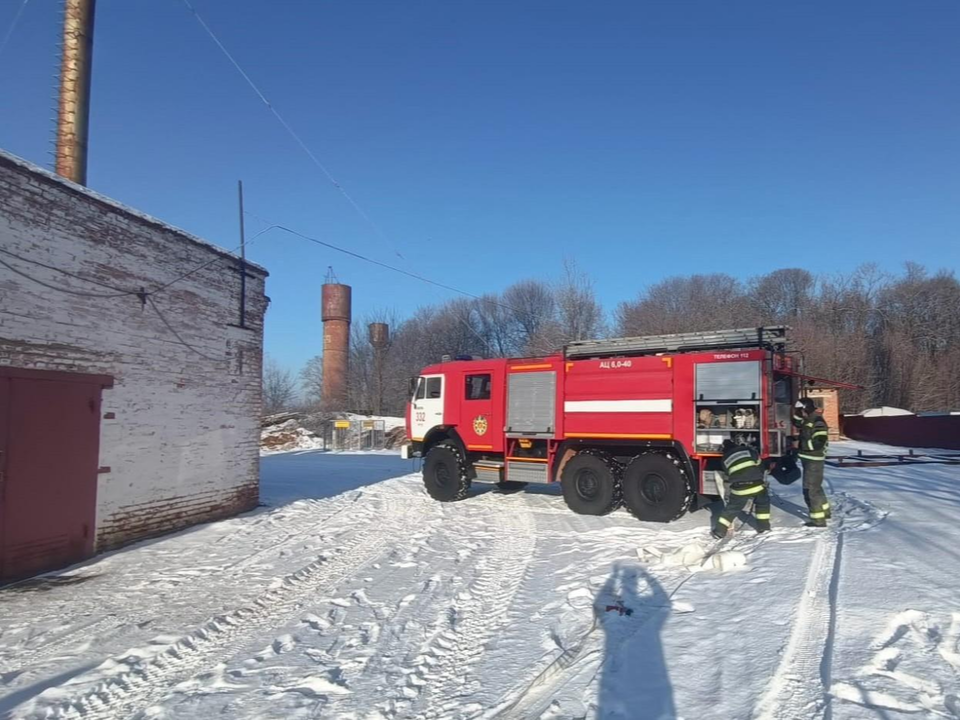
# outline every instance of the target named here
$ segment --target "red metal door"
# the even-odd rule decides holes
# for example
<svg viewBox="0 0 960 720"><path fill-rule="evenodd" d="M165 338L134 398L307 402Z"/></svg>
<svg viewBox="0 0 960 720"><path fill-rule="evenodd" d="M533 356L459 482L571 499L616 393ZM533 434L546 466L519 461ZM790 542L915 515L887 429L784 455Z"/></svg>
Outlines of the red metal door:
<svg viewBox="0 0 960 720"><path fill-rule="evenodd" d="M0 580L25 577L84 559L93 553L99 444L100 395L102 384L95 376L0 370L0 386L5 388L0 398L0 438L5 438L3 449L4 482L0 499Z"/></svg>
<svg viewBox="0 0 960 720"><path fill-rule="evenodd" d="M9 394L10 378L0 375L0 582L6 576L4 559L5 553L3 553L5 529L6 525L5 520L5 502L7 447L7 438L9 407Z"/></svg>
<svg viewBox="0 0 960 720"><path fill-rule="evenodd" d="M454 380L451 384L451 391L459 394L460 402L460 421L458 431L468 450L476 452L502 452L502 420L494 410L494 404L492 398L495 393L503 394L502 388L494 388L494 384L500 379L492 366L471 365L468 370L464 370L462 375L450 373Z"/></svg>

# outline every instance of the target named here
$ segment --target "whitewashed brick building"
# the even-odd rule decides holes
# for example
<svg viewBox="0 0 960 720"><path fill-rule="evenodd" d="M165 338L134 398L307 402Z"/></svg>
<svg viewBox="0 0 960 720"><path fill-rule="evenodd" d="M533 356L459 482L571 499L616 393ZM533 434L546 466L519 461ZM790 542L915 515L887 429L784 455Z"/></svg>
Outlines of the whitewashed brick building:
<svg viewBox="0 0 960 720"><path fill-rule="evenodd" d="M128 542L250 509L257 504L259 492L259 434L265 269L248 263L243 323L240 316L240 263L234 255L5 153L0 153L0 518L0 581L62 565Z"/></svg>

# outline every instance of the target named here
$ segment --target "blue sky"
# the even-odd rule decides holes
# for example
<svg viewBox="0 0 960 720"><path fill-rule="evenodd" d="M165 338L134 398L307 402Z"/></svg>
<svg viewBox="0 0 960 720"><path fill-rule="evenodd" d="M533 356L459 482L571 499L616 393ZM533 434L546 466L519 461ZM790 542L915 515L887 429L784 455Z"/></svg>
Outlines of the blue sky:
<svg viewBox="0 0 960 720"><path fill-rule="evenodd" d="M197 10L332 173L384 232L375 232L304 155L224 58L180 0L100 0L97 13L89 174L89 186L231 249L237 244L236 179L245 180L247 208L259 216L476 293L496 291L523 277L555 277L569 256L591 275L608 310L664 276L697 272L726 272L743 277L798 264L815 271L846 271L867 260L896 271L907 259L954 270L960 257L960 4L956 0L843 2L522 2L194 0ZM328 264L354 289L355 317L378 308L395 308L401 315L451 294L273 231L259 238L248 254L270 270L267 351L293 369L321 350L318 294ZM0 147L49 167L60 2L31 0L0 60ZM1 40L21 0L0 2Z"/></svg>

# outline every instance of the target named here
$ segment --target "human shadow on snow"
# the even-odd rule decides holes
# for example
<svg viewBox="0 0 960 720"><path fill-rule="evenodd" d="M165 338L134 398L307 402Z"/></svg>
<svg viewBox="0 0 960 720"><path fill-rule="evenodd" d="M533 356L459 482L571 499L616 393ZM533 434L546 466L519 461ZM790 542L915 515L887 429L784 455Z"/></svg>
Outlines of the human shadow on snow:
<svg viewBox="0 0 960 720"><path fill-rule="evenodd" d="M648 720L668 720L676 717L672 688L664 655L661 636L663 626L671 614L672 600L657 580L640 566L617 563L594 601L604 637L604 649L600 669L595 718L606 720L623 720L641 718Z"/></svg>

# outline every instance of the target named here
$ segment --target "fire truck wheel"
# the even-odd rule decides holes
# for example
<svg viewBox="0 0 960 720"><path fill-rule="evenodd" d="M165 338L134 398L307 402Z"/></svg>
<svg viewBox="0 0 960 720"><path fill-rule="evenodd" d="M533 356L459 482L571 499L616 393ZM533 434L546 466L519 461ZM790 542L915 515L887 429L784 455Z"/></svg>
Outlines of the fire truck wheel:
<svg viewBox="0 0 960 720"><path fill-rule="evenodd" d="M655 453L648 453L633 458L624 469L622 484L624 505L640 520L655 522L668 522L678 518L686 512L693 500L693 492L679 462L673 457Z"/></svg>
<svg viewBox="0 0 960 720"><path fill-rule="evenodd" d="M587 450L579 453L567 462L563 469L561 480L561 487L564 499L568 507L578 514L593 515L604 515L616 509L620 503L620 489L612 465L612 461L604 454Z"/></svg>
<svg viewBox="0 0 960 720"><path fill-rule="evenodd" d="M440 443L429 450L426 456L423 467L423 480L427 493L436 500L444 502L456 501L464 498L467 494L471 485L471 481L467 473L461 454L455 446L447 443Z"/></svg>

